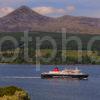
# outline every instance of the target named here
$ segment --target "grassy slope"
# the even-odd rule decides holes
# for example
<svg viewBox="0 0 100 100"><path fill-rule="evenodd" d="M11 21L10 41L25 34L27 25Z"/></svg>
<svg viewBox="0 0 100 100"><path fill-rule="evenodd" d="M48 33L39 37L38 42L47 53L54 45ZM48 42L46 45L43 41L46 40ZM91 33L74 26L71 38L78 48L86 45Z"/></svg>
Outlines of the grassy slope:
<svg viewBox="0 0 100 100"><path fill-rule="evenodd" d="M60 63L61 58L62 40L62 34L60 33L54 33L38 32L31 32L30 31L29 36L32 37L32 42L29 42L29 54L32 58L35 57L36 40L37 37L43 38L45 36L49 36L56 40L58 52L60 52L60 54L58 54L56 58L60 58L59 59L55 59L55 62L54 63L58 61L60 64L61 62ZM67 37L65 38L68 38L72 36L76 36L81 39L82 43L83 51L83 56L87 56L87 45L90 40L94 37L96 36L100 36L100 35L96 35L84 34L77 34L67 33ZM73 60L75 64L76 60L74 59L77 59L78 52L77 51L77 45L75 41L73 41L69 43L66 47L67 52L66 53L65 55L71 59L73 63ZM23 41L22 43L21 39L24 35L25 34L18 32L20 33L0 33L1 40L2 38L3 37L8 36L12 36L18 40L19 46L21 49L20 53L23 49L22 50L23 46ZM51 49L52 47L50 43L46 41L47 42L43 42L43 44L41 46L42 51L41 51L43 56L47 57L51 54L52 50ZM93 46L92 50L93 49L92 54L94 57L95 55L96 59L100 58L100 52L99 54L100 46L99 48L100 41L96 41L93 45L92 48ZM7 44L6 42L4 46L3 44L3 48L5 48L4 51L5 53L5 50L9 50L7 49L12 47L13 46L8 44L10 43L7 41ZM22 59L21 63L19 60L18 63L20 62L21 64L23 61ZM21 57L23 56L21 53ZM89 56L90 58L91 56L91 55ZM90 50L89 52L91 52ZM35 62L35 59L34 60Z"/></svg>

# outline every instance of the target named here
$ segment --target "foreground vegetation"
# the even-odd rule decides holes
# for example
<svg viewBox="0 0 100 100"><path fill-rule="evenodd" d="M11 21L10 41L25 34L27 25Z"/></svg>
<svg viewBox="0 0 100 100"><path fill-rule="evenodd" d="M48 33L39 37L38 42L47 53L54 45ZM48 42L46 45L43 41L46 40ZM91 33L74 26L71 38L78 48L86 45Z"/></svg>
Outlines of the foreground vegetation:
<svg viewBox="0 0 100 100"><path fill-rule="evenodd" d="M26 92L20 88L14 86L11 86L7 87L0 87L0 100L30 100L27 92Z"/></svg>

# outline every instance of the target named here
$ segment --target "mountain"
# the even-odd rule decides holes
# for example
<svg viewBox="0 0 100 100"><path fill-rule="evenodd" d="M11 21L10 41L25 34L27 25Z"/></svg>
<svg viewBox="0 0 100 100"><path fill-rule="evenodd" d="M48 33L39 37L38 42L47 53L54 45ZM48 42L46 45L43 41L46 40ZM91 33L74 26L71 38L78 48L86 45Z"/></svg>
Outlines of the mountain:
<svg viewBox="0 0 100 100"><path fill-rule="evenodd" d="M53 19L54 18L48 18L50 17L43 16L34 11L28 7L26 6L21 6L21 7L17 9L11 13L6 16L4 16L4 17L0 19L0 32L12 32L23 31L27 30L34 31L35 29L39 29L40 26L40 29L42 25L43 26L47 23Z"/></svg>
<svg viewBox="0 0 100 100"><path fill-rule="evenodd" d="M96 34L100 34L100 19L98 18L81 17L77 17L66 15L61 17L55 18L53 18L41 15L42 14L39 14L28 7L26 6L21 6L21 7L17 9L11 13L6 16L5 16L1 18L0 19L0 32L22 32L26 30L33 31L38 31L53 32L57 32L61 31L62 28L66 28L67 32L81 33Z"/></svg>

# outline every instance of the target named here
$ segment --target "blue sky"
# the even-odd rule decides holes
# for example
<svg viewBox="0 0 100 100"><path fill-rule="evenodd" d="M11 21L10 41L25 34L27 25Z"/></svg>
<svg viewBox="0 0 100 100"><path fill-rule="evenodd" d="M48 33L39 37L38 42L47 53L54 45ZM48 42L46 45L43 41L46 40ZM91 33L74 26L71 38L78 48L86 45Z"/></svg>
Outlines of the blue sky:
<svg viewBox="0 0 100 100"><path fill-rule="evenodd" d="M100 0L0 0L0 15L1 17L6 15L11 12L15 9L21 6L21 5L25 5L28 6L39 13L47 16L51 16L55 17L66 15L80 16L95 17L100 18Z"/></svg>

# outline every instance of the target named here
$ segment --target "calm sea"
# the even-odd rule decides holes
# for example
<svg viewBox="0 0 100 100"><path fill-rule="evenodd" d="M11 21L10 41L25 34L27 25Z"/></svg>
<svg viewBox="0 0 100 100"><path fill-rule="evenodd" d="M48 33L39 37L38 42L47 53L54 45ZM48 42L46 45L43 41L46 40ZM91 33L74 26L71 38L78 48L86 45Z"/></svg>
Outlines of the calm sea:
<svg viewBox="0 0 100 100"><path fill-rule="evenodd" d="M5 86L14 85L22 88L26 90L29 94L31 98L31 100L100 100L100 66L92 66L88 65L82 66L78 66L82 71L87 73L90 75L88 79L89 80L77 80L59 79L52 79L44 80L40 78L41 71L42 72L51 70L55 67L53 66L41 66L41 70L37 72L36 73L36 69L34 65L13 65L1 64L0 67L0 86ZM77 66L58 66L60 69L65 68L73 68Z"/></svg>

